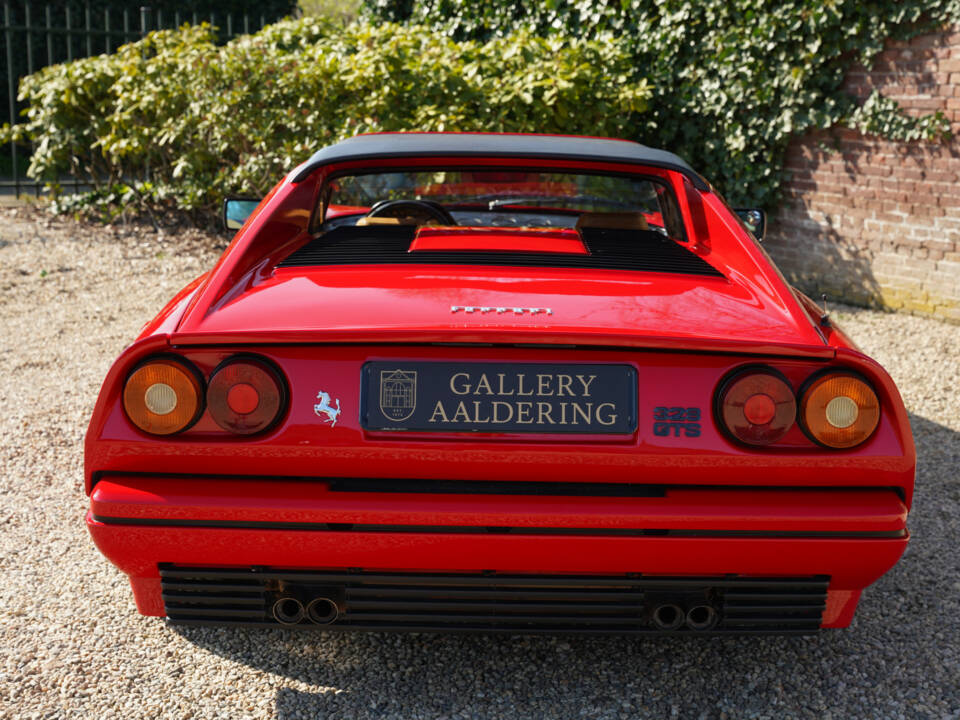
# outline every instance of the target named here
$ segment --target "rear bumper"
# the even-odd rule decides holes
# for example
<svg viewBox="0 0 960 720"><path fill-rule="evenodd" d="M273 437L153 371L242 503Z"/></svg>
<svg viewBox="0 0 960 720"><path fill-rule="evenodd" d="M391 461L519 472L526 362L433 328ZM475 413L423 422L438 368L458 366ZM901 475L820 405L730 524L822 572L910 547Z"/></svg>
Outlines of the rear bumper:
<svg viewBox="0 0 960 720"><path fill-rule="evenodd" d="M101 480L93 490L87 524L96 544L106 557L130 577L139 610L146 615L170 616L161 588L161 567L312 571L422 574L426 573L580 577L651 576L701 578L705 591L714 593L709 578L821 578L828 582L821 627L844 627L851 621L861 591L893 566L907 547L906 508L895 492L888 490L786 490L669 488L661 497L592 497L341 491L322 481L304 481L116 476Z"/></svg>

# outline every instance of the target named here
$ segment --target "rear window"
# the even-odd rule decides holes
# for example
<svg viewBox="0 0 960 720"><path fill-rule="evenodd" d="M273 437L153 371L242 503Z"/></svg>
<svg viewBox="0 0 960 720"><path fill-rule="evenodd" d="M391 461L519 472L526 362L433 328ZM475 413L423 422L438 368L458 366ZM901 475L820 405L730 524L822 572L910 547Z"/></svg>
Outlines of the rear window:
<svg viewBox="0 0 960 720"><path fill-rule="evenodd" d="M510 169L496 170L440 169L383 172L337 176L328 182L322 194L321 217L324 230L356 223L365 217L393 218L430 224L450 224L487 227L576 227L581 215L616 214L620 217L636 216L636 221L661 234L679 240L685 236L673 195L665 183L645 177Z"/></svg>

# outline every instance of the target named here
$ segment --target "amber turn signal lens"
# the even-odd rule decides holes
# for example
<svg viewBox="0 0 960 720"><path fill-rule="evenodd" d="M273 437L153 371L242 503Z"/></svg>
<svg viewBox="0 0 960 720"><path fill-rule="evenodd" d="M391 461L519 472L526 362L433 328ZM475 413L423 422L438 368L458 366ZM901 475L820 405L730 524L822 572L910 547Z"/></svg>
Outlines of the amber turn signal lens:
<svg viewBox="0 0 960 720"><path fill-rule="evenodd" d="M200 380L186 364L171 358L159 358L140 365L128 378L124 388L123 399L124 410L132 423L145 432L157 435L168 435L182 431L193 423L199 415L202 394Z"/></svg>
<svg viewBox="0 0 960 720"><path fill-rule="evenodd" d="M207 394L207 404L210 415L222 429L235 433L245 435L253 434L268 429L282 413L285 395L283 384L277 373L267 363L246 357L229 360L219 367L209 379Z"/></svg>
<svg viewBox="0 0 960 720"><path fill-rule="evenodd" d="M813 439L823 445L834 448L848 448L858 445L870 437L879 422L880 409L877 395L865 381L853 375L842 373L829 373L814 380L804 392L801 402L801 412L804 428Z"/></svg>
<svg viewBox="0 0 960 720"><path fill-rule="evenodd" d="M768 445L780 439L794 425L796 414L796 400L792 388L781 376L771 371L749 370L731 378L721 391L719 407L719 415L728 432L743 443L757 446Z"/></svg>

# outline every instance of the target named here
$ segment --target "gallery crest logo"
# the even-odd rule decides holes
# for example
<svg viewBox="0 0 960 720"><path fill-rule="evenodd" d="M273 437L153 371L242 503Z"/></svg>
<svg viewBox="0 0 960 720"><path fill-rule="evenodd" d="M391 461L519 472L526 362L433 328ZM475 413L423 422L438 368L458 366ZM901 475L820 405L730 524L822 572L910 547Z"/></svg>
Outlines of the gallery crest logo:
<svg viewBox="0 0 960 720"><path fill-rule="evenodd" d="M412 415L416 408L417 371L394 370L383 370L380 374L380 408L384 416L390 420L399 422L408 418Z"/></svg>

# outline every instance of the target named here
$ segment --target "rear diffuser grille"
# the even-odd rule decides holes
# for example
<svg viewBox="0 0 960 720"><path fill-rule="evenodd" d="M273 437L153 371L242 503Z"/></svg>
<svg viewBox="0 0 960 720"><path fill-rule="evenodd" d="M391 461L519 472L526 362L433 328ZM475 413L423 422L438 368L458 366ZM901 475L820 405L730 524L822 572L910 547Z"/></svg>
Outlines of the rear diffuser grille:
<svg viewBox="0 0 960 720"><path fill-rule="evenodd" d="M819 630L829 578L663 577L574 575L430 574L292 571L260 569L225 569L160 566L165 613L173 624L248 625L332 630L548 633L649 633L663 630L652 623L657 608L672 604L683 610L706 605L715 611L716 622L708 632L742 634L768 633L808 634ZM306 617L281 625L272 611L279 599L293 603L284 610L307 605L315 598L324 598L323 611L335 604L337 618L328 624L316 624ZM704 634L683 624L672 633Z"/></svg>
<svg viewBox="0 0 960 720"><path fill-rule="evenodd" d="M721 273L695 253L653 231L590 229L582 230L583 241L591 254L583 255L519 252L451 251L429 251L407 252L415 232L413 227L364 227L344 226L333 230L307 244L280 263L279 267L362 264L442 264L604 269L658 272L723 277Z"/></svg>

